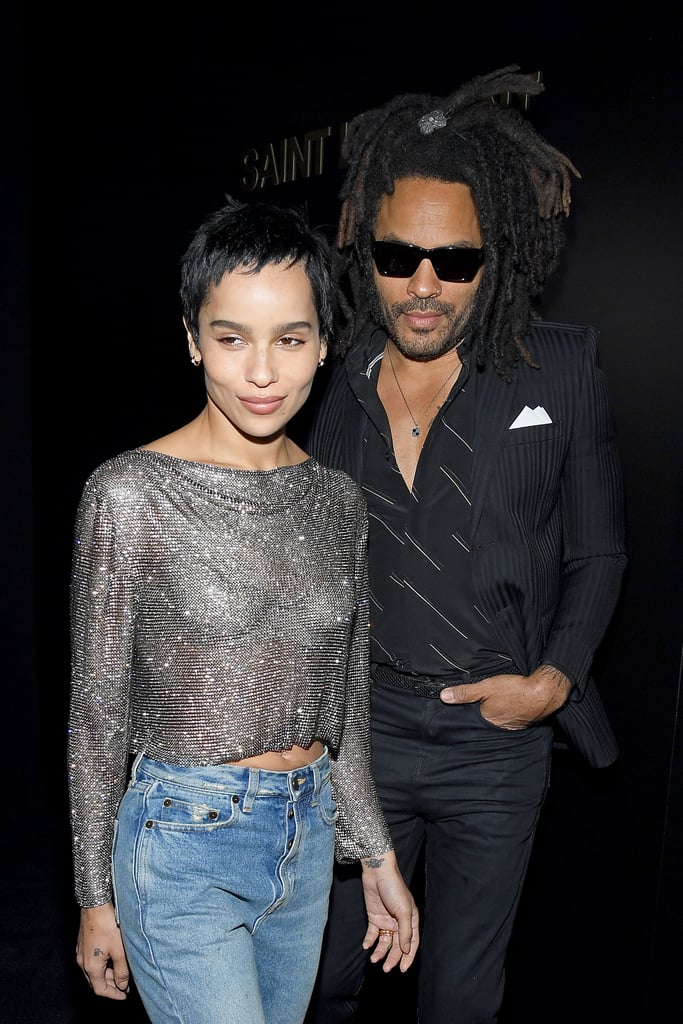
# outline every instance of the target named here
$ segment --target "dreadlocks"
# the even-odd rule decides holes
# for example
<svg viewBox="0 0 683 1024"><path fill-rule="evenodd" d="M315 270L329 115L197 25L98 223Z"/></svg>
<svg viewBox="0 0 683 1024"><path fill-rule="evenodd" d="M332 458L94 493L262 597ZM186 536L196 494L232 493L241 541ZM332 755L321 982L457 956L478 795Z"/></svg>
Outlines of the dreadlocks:
<svg viewBox="0 0 683 1024"><path fill-rule="evenodd" d="M471 322L478 365L491 358L498 372L505 377L520 356L531 365L535 365L523 342L533 315L532 301L541 295L548 276L556 269L565 240L565 219L569 215L571 175L581 176L567 157L549 145L516 109L503 105L495 98L505 93L535 95L545 88L535 77L521 74L516 64L474 79L444 99L420 93L396 96L383 107L360 114L351 121L342 152L349 166L341 192L342 208L337 241L339 250L340 316L338 343L341 353L347 352L356 328L368 320L368 296L373 280L370 246L382 196L393 193L395 180L407 177L430 178L469 185L476 206L487 255L481 284L476 293Z"/></svg>

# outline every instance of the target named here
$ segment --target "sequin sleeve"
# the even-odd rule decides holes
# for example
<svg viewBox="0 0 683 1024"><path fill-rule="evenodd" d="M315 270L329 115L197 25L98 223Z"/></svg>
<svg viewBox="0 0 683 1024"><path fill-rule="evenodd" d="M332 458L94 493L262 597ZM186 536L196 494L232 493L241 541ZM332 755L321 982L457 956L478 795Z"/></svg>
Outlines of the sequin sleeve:
<svg viewBox="0 0 683 1024"><path fill-rule="evenodd" d="M135 572L120 547L111 500L102 493L94 476L85 486L77 512L72 563L71 588L71 688L68 745L68 765L72 843L76 897L81 906L96 906L112 899L110 865L114 815L126 783L128 760L128 716L135 607Z"/></svg>
<svg viewBox="0 0 683 1024"><path fill-rule="evenodd" d="M357 517L355 544L355 579L357 599L355 620L350 641L343 729L338 755L333 761L333 787L338 806L338 817L336 835L336 859L340 862L349 862L390 851L393 847L372 776L370 731L369 618L369 595L367 561L367 511L363 499Z"/></svg>

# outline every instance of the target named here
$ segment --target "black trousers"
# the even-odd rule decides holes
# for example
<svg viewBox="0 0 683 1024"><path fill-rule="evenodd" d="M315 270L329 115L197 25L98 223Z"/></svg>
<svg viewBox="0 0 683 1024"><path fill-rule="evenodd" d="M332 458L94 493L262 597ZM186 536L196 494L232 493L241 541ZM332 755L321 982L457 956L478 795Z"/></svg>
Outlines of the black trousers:
<svg viewBox="0 0 683 1024"><path fill-rule="evenodd" d="M372 701L372 738L375 776L400 868L409 883L421 854L424 859L425 894L414 894L423 907L419 954L418 999L419 1024L491 1024L496 1021L503 997L505 958L529 860L538 819L548 788L552 747L552 728L543 724L519 731L501 730L482 719L478 704L450 706L431 696L422 696L374 681ZM306 1024L326 1024L353 1020L368 964L368 953L360 947L367 925L359 871L341 867L336 872L316 991Z"/></svg>

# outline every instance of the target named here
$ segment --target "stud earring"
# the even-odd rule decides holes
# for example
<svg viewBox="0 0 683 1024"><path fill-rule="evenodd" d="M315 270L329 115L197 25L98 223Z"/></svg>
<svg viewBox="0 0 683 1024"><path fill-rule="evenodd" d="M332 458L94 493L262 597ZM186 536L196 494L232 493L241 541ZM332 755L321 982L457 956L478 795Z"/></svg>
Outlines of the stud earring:
<svg viewBox="0 0 683 1024"><path fill-rule="evenodd" d="M195 355L194 355L189 358L191 362L194 367L198 367L199 366L201 362L201 358Z"/></svg>
<svg viewBox="0 0 683 1024"><path fill-rule="evenodd" d="M324 366L325 364L325 359L320 359L318 363L318 367L320 368Z"/></svg>

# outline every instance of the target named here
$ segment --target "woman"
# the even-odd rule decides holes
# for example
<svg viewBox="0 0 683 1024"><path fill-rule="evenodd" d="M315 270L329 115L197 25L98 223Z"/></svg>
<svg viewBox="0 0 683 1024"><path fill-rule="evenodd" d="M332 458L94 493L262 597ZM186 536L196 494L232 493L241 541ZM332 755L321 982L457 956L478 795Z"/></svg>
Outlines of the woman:
<svg viewBox="0 0 683 1024"><path fill-rule="evenodd" d="M326 241L294 210L230 200L198 229L182 261L180 294L191 362L203 368L207 402L197 417L171 434L106 461L88 477L77 512L72 580L72 676L69 739L69 772L76 896L82 911L76 959L98 996L125 999L131 972L152 1024L295 1024L302 1021L313 988L327 912L333 861L361 861L368 918L364 945L386 969L410 967L419 945L417 908L398 870L371 774L369 735L367 520L365 502L350 477L317 464L286 435L287 424L306 402L331 331L332 287Z"/></svg>

